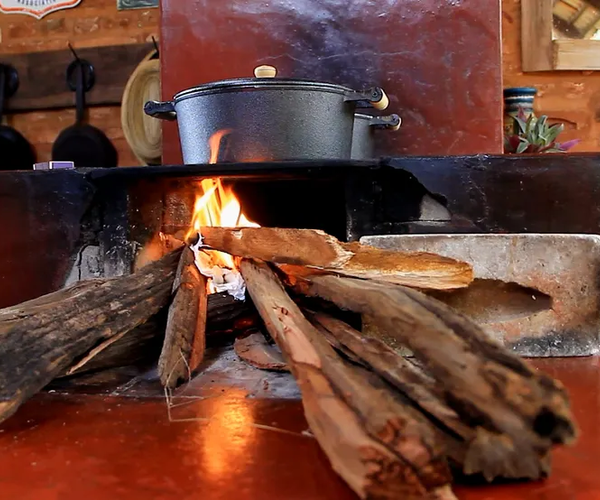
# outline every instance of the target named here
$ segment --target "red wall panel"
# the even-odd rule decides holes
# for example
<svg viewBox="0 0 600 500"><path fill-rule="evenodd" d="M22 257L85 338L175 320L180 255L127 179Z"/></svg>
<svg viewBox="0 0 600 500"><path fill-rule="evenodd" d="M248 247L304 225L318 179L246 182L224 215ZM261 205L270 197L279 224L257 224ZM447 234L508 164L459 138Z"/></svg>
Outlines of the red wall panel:
<svg viewBox="0 0 600 500"><path fill-rule="evenodd" d="M502 118L500 27L500 0L352 0L161 0L161 55L163 96L168 99L183 88L226 78L252 76L253 68L260 64L273 64L279 69L279 76L308 78L336 82L356 89L377 85L385 89L391 100L389 111L399 113L403 119L401 131L395 134L382 131L378 137L380 154L417 154L430 155L496 153L502 152L501 122ZM164 128L164 159L166 163L181 162L176 125L168 122Z"/></svg>

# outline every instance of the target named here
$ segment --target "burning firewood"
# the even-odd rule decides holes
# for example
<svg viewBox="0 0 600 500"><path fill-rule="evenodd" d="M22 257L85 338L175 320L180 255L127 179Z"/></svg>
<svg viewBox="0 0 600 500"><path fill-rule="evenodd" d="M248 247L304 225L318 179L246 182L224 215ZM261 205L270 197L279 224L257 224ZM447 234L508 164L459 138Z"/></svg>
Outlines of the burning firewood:
<svg viewBox="0 0 600 500"><path fill-rule="evenodd" d="M371 279L426 289L454 289L468 286L473 280L472 268L466 263L429 253L406 253L383 250L355 243L343 243L322 231L312 230L277 228L250 228L201 227L200 231L202 243L208 247L233 255L246 258L254 258L278 264L305 266L348 276Z"/></svg>
<svg viewBox="0 0 600 500"><path fill-rule="evenodd" d="M313 432L336 470L361 498L455 498L448 485L452 479L445 460L445 454L436 439L429 423L405 401L399 398L377 377L368 371L344 361L302 314L298 307L287 294L279 280L266 264L245 259L241 264L241 271L247 284L249 292L271 335L284 353L289 366L301 389L306 417Z"/></svg>
<svg viewBox="0 0 600 500"><path fill-rule="evenodd" d="M0 342L2 349L0 356L0 422L14 413L21 404L66 370L76 358L87 352L100 341L126 333L146 321L168 303L177 263L181 252L175 251L158 261L146 266L138 272L128 276L109 279L99 279L76 283L70 287L0 311Z"/></svg>
<svg viewBox="0 0 600 500"><path fill-rule="evenodd" d="M438 389L429 384L429 390L443 395L444 403L454 410L463 422L488 432L478 437L477 447L487 445L495 450L502 440L513 449L514 464L503 463L502 471L508 471L508 475L534 478L546 475L548 471L547 454L554 444L569 444L575 439L576 429L570 413L568 397L562 386L548 376L535 371L523 360L489 339L479 327L444 304L421 293L404 287L342 277L324 276L303 277L295 279L295 290L306 295L324 298L342 308L369 315L386 334L395 336L401 343L410 349L434 379ZM426 401L421 392L410 393L406 372L397 369L392 373L384 374L390 367L389 354L368 352L366 344L358 346L356 341L329 324L328 330L340 342L413 399L421 402ZM480 463L473 463L473 456L464 459L470 461L469 470L488 470ZM420 379L420 390L428 389L427 381ZM493 476L502 472L491 467L488 476ZM509 471L514 466L519 470Z"/></svg>
<svg viewBox="0 0 600 500"><path fill-rule="evenodd" d="M173 388L181 381L188 379L204 358L205 344L205 335L207 316L207 279L201 274L196 266L194 253L189 247L185 247L182 252L173 285L173 300L169 308L164 342L158 365L159 377L164 387Z"/></svg>

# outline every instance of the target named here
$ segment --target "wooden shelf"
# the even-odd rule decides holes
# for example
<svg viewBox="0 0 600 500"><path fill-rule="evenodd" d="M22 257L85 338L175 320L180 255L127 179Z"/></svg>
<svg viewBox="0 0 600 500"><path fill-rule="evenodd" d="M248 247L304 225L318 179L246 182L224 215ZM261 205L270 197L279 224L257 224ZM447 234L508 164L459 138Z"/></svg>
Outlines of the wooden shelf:
<svg viewBox="0 0 600 500"><path fill-rule="evenodd" d="M75 93L69 89L66 79L66 69L73 60L73 55L69 49L64 50L0 56L0 63L13 65L18 70L20 85L15 95L8 100L5 107L7 112L17 112L74 107L75 101ZM143 43L76 49L79 58L87 60L95 67L95 85L86 95L86 105L119 105L126 84L131 74L144 57L154 49L153 43Z"/></svg>

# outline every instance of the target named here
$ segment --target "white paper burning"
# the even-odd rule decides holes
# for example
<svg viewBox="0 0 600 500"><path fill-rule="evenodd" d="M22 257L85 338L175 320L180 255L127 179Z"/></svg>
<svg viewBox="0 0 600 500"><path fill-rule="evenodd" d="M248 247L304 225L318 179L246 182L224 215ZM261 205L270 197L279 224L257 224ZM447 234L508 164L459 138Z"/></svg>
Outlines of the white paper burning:
<svg viewBox="0 0 600 500"><path fill-rule="evenodd" d="M198 241L190 247L194 253L196 265L201 274L208 278L209 293L216 293L227 292L236 299L241 301L245 300L246 285L241 273L236 269L231 269L226 267L222 267L213 263L211 255L204 250L202 234L198 233Z"/></svg>

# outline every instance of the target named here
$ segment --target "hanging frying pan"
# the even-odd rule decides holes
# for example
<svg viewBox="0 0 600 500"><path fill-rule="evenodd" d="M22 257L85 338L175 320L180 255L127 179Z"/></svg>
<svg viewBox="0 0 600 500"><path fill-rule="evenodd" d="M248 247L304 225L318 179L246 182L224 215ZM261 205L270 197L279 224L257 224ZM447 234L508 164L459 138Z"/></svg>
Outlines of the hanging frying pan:
<svg viewBox="0 0 600 500"><path fill-rule="evenodd" d="M31 170L35 161L35 156L34 151L30 143L16 130L9 126L1 124L5 100L11 97L17 91L19 83L18 74L15 68L9 65L4 64L0 64L0 170Z"/></svg>
<svg viewBox="0 0 600 500"><path fill-rule="evenodd" d="M67 68L67 80L70 89L76 92L76 122L61 132L53 144L52 153L52 161L73 161L75 167L104 168L117 167L117 152L114 146L101 130L85 122L85 92L92 88L95 80L93 66L88 62L77 57Z"/></svg>

